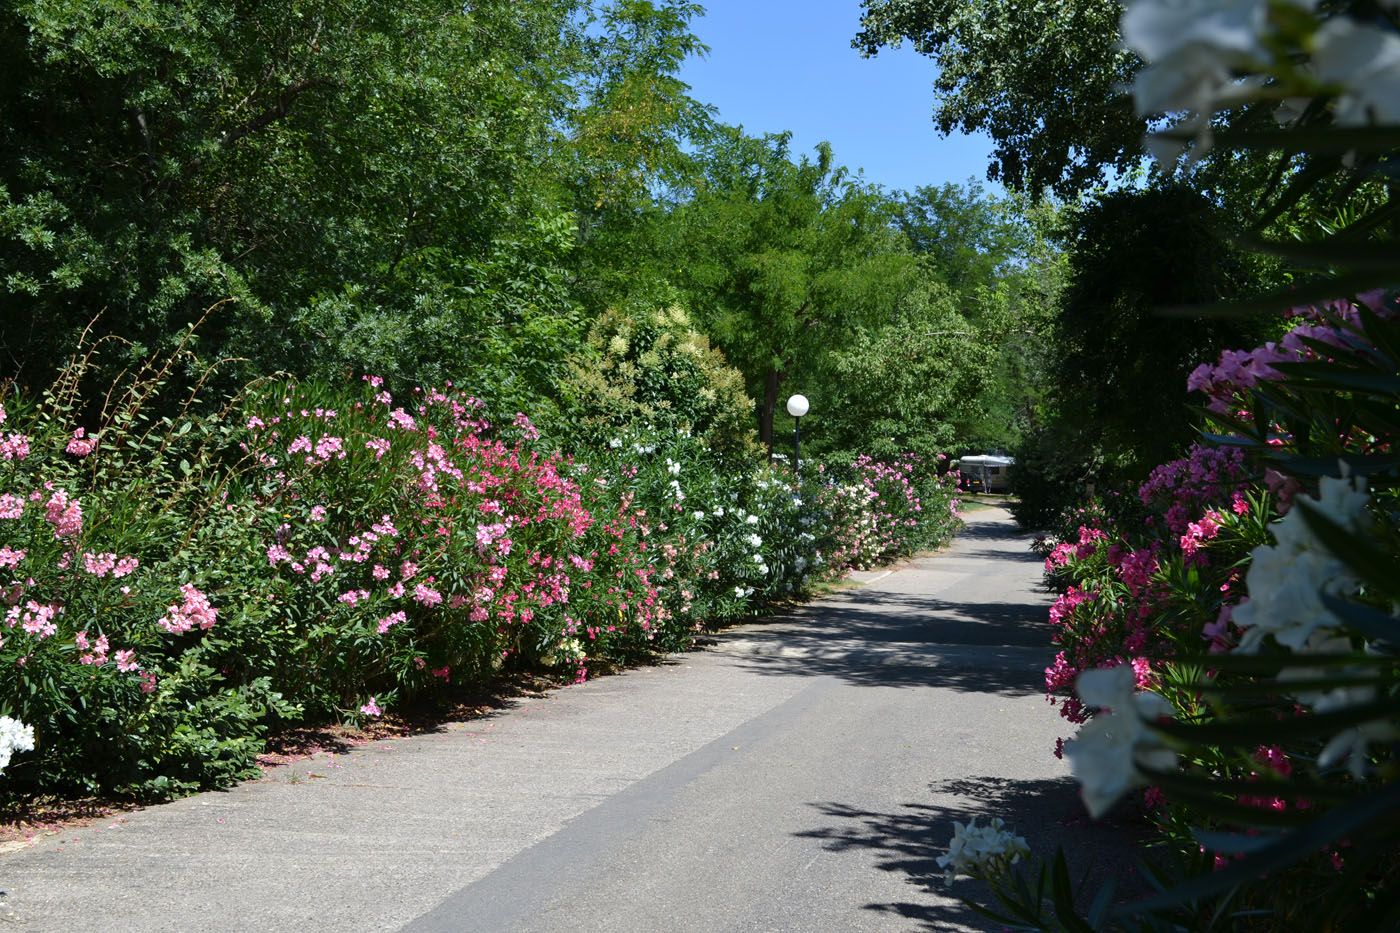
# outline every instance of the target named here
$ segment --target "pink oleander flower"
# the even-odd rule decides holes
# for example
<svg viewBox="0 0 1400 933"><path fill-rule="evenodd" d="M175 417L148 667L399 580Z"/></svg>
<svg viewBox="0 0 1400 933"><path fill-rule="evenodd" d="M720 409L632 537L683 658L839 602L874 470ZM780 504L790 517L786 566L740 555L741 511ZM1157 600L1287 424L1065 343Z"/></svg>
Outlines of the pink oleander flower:
<svg viewBox="0 0 1400 933"><path fill-rule="evenodd" d="M102 634L92 646L92 650L88 653L81 655L79 660L82 665L99 666L104 665L108 659L109 643L106 636Z"/></svg>
<svg viewBox="0 0 1400 933"><path fill-rule="evenodd" d="M327 513L326 507L319 505L315 505L310 511L310 520L316 523L320 523L325 521Z"/></svg>
<svg viewBox="0 0 1400 933"><path fill-rule="evenodd" d="M55 489L45 504L45 519L54 529L55 537L59 539L79 535L83 526L83 516L80 504L77 499L70 499L68 493L62 489Z"/></svg>
<svg viewBox="0 0 1400 933"><path fill-rule="evenodd" d="M332 436L324 436L316 442L314 450L315 457L323 462L327 462L331 459L345 459L347 455L341 438Z"/></svg>
<svg viewBox="0 0 1400 933"><path fill-rule="evenodd" d="M338 602L354 607L360 602L368 599L370 596L369 592L363 589L352 589L341 594L338 598Z"/></svg>
<svg viewBox="0 0 1400 933"><path fill-rule="evenodd" d="M367 716L376 718L382 716L382 711L377 704L377 697L371 697L368 701L360 707L360 712Z"/></svg>
<svg viewBox="0 0 1400 933"><path fill-rule="evenodd" d="M90 455L96 447L97 437L85 438L85 428L79 427L73 433L65 448L65 452L80 458Z"/></svg>
<svg viewBox="0 0 1400 933"><path fill-rule="evenodd" d="M121 578L129 575L135 571L139 566L139 560L135 557L124 557L117 560L112 570L111 574L113 578Z"/></svg>
<svg viewBox="0 0 1400 933"><path fill-rule="evenodd" d="M24 460L30 453L30 440L27 436L16 433L9 433L0 439L0 458L7 461L14 460Z"/></svg>
<svg viewBox="0 0 1400 933"><path fill-rule="evenodd" d="M12 549L8 546L0 547L0 568L15 568L25 557L28 551Z"/></svg>
<svg viewBox="0 0 1400 933"><path fill-rule="evenodd" d="M371 572L373 577L377 580L387 580L390 575L390 570L379 564L375 564Z"/></svg>
<svg viewBox="0 0 1400 933"><path fill-rule="evenodd" d="M414 593L414 599L419 603L425 606L436 606L442 602L443 598L439 592L421 583L415 586Z"/></svg>
<svg viewBox="0 0 1400 933"><path fill-rule="evenodd" d="M113 571L116 566L116 555L112 553L101 553L85 552L82 557L84 569L90 574L97 577L104 577Z"/></svg>
<svg viewBox="0 0 1400 933"><path fill-rule="evenodd" d="M537 429L528 417L523 413L517 413L514 419L514 425L522 430L524 438L531 441L538 439L539 433Z"/></svg>
<svg viewBox="0 0 1400 933"><path fill-rule="evenodd" d="M196 625L202 630L209 630L216 622L218 610L213 607L206 596L192 584L185 584L180 587L183 596L182 601L167 608L167 613L157 623L170 634L182 634L192 630Z"/></svg>
<svg viewBox="0 0 1400 933"><path fill-rule="evenodd" d="M270 546L266 550L266 554L269 566L275 567L280 563L286 562L290 563L292 559L289 551L285 547L275 544Z"/></svg>
<svg viewBox="0 0 1400 933"><path fill-rule="evenodd" d="M308 436L302 435L296 438L289 446L287 451L289 456L295 455L301 453L310 453L313 449L313 444Z"/></svg>
<svg viewBox="0 0 1400 933"><path fill-rule="evenodd" d="M374 438L365 442L365 448L374 452L376 460L382 459L383 456L388 453L391 447L390 441L384 438Z"/></svg>
<svg viewBox="0 0 1400 933"><path fill-rule="evenodd" d="M7 626L12 627L17 623L26 632L37 637L41 640L56 635L56 625L53 620L61 610L61 606L57 604L41 604L34 600L28 600L22 608L17 605L10 609L6 617Z"/></svg>
<svg viewBox="0 0 1400 933"><path fill-rule="evenodd" d="M142 672L140 675L140 689L143 694L149 694L155 691L157 686L157 678L152 672Z"/></svg>
<svg viewBox="0 0 1400 933"><path fill-rule="evenodd" d="M135 651L131 649L120 649L115 654L115 662L118 670L123 673L127 673L141 670L140 666L135 659Z"/></svg>
<svg viewBox="0 0 1400 933"><path fill-rule="evenodd" d="M0 519L7 520L14 520L22 517L25 504L23 498L7 493L0 496Z"/></svg>
<svg viewBox="0 0 1400 933"><path fill-rule="evenodd" d="M379 620L377 629L379 634L386 634L393 626L405 623L407 619L405 611L397 611Z"/></svg>

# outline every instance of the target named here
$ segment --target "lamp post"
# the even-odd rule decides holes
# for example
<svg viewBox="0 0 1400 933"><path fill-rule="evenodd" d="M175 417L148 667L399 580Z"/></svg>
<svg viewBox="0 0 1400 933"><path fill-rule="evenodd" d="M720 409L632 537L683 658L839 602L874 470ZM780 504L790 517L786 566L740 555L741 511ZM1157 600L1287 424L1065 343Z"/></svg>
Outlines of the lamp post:
<svg viewBox="0 0 1400 933"><path fill-rule="evenodd" d="M807 414L810 406L806 397L800 394L796 394L787 399L786 408L787 412L795 419L794 438L794 469L795 473L800 472L800 419Z"/></svg>

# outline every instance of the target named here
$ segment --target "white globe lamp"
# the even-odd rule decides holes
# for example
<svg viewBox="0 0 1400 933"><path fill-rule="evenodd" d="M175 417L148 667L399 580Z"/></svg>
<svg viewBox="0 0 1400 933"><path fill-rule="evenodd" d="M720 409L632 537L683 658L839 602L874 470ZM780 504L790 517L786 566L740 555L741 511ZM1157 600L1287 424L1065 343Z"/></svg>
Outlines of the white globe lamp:
<svg viewBox="0 0 1400 933"><path fill-rule="evenodd" d="M794 473L800 472L800 419L807 414L810 408L809 401L804 395L794 394L787 399L786 408L787 412L795 419L794 436Z"/></svg>

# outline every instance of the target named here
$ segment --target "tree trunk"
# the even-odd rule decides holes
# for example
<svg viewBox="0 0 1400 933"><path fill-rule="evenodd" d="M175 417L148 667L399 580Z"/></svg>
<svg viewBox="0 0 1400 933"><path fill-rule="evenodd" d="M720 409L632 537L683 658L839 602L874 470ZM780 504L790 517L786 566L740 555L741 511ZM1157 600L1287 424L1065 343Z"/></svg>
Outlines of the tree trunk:
<svg viewBox="0 0 1400 933"><path fill-rule="evenodd" d="M774 442L773 430L774 426L774 416L782 374L775 368L770 367L765 376L764 396L759 413L759 438L761 443L767 446L770 458L773 452Z"/></svg>

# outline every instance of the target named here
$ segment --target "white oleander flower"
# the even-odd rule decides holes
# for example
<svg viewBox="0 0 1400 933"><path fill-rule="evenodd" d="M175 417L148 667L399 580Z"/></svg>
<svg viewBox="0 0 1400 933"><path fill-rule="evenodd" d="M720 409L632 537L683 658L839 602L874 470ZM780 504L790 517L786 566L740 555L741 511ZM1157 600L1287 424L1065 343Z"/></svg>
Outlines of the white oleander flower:
<svg viewBox="0 0 1400 933"><path fill-rule="evenodd" d="M759 523L759 519L757 515L750 514L745 518L745 522L750 525L756 525Z"/></svg>
<svg viewBox="0 0 1400 933"><path fill-rule="evenodd" d="M1339 84L1345 89L1336 102L1334 118L1337 125L1400 124L1400 34L1340 15L1325 22L1315 36L1313 62L1317 77L1325 82Z"/></svg>
<svg viewBox="0 0 1400 933"><path fill-rule="evenodd" d="M1182 135L1195 136L1195 158L1204 154L1211 145L1211 115L1216 111L1254 98L1266 81L1261 74L1238 79L1236 73L1266 67L1270 54L1265 41L1270 31L1270 6L1293 6L1311 11L1317 0L1134 0L1128 4L1119 22L1123 45L1137 53L1146 64L1135 78L1132 90L1138 116L1185 111L1191 114L1173 126L1176 139L1150 134L1143 141L1160 164L1171 165L1186 147Z"/></svg>
<svg viewBox="0 0 1400 933"><path fill-rule="evenodd" d="M965 825L954 821L954 833L946 854L937 858L936 863L945 870L944 879L949 884L959 875L977 878L990 878L999 876L1022 858L1030 855L1030 849L1025 839L1004 828L1005 824L1001 818L992 818L987 826L978 826L975 817Z"/></svg>
<svg viewBox="0 0 1400 933"><path fill-rule="evenodd" d="M707 514L703 511L698 510L692 513L693 519L699 521L705 519L706 515Z"/></svg>
<svg viewBox="0 0 1400 933"><path fill-rule="evenodd" d="M1084 671L1076 680L1076 691L1084 704L1100 707L1100 712L1080 729L1074 740L1065 746L1072 773L1081 786L1081 796L1091 816L1096 818L1106 813L1122 795L1145 782L1139 767L1167 770L1176 766L1176 753L1165 746L1150 725L1152 721L1173 714L1169 703L1155 692L1135 690L1135 674L1130 664L1112 668Z"/></svg>
<svg viewBox="0 0 1400 933"><path fill-rule="evenodd" d="M13 753L21 751L33 751L35 747L35 738L33 728L16 719L6 716L0 716L0 773L8 766L12 758Z"/></svg>
<svg viewBox="0 0 1400 933"><path fill-rule="evenodd" d="M757 534L750 534L747 539L748 542L751 546L756 548L761 546L764 540Z"/></svg>
<svg viewBox="0 0 1400 933"><path fill-rule="evenodd" d="M1272 634L1278 643L1297 651L1319 632L1324 636L1340 621L1322 602L1322 594L1345 597L1356 592L1360 581L1343 562L1323 546L1307 524L1303 507L1297 502L1286 517L1272 528L1277 544L1255 547L1245 579L1250 599L1235 609L1231 619L1245 631L1235 651L1249 653L1257 651L1266 635ZM1357 534L1363 533L1367 518L1366 507L1369 499L1363 478L1343 479L1323 477L1318 499L1304 498L1301 505L1312 505L1321 515Z"/></svg>
<svg viewBox="0 0 1400 933"><path fill-rule="evenodd" d="M1392 741L1400 736L1400 731L1384 718L1345 729L1331 738L1319 754L1317 764L1324 769L1345 761L1354 779L1363 780L1367 771L1369 743L1373 741ZM1354 708L1375 702L1379 695L1376 687L1369 685L1343 685L1326 690L1302 690L1294 694L1298 702L1320 714ZM1292 681L1305 681L1333 677L1364 676L1369 672L1363 667L1288 667L1281 672L1277 680L1285 686ZM1352 644L1346 637L1330 636L1320 632L1309 640L1304 649L1311 654L1351 654Z"/></svg>

